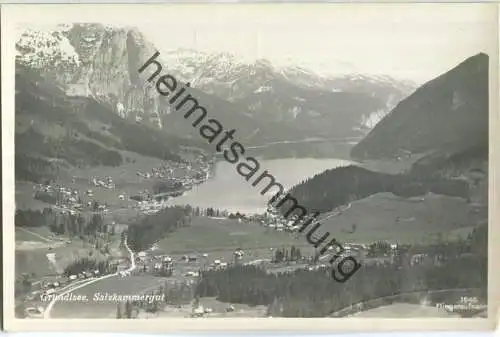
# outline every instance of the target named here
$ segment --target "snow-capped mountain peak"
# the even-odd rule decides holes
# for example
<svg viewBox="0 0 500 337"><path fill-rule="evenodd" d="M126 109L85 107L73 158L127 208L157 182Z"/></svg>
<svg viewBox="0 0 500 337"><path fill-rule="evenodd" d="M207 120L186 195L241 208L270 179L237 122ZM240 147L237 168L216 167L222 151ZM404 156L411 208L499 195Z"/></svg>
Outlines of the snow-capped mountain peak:
<svg viewBox="0 0 500 337"><path fill-rule="evenodd" d="M191 82L192 86L231 102L245 102L255 114L256 109L280 109L281 102L277 95L286 95L288 91L291 96L285 100L299 106L306 104L306 99L297 93L301 90L309 90L330 93L341 92L363 94L384 102L383 107L361 118L359 124L370 129L401 100L412 92L417 85L411 83L394 79L389 76L370 75L348 72L354 70L351 64L344 66L339 60L339 69L344 69L346 74L340 75L317 74L300 63L293 64L290 60L287 64L276 65L266 59L258 59L250 62L229 53L208 53L185 49L166 52L164 54L168 70L182 80ZM271 100L267 103L273 106L265 108L260 99ZM290 107L290 112L296 108ZM298 115L294 113L294 119Z"/></svg>
<svg viewBox="0 0 500 337"><path fill-rule="evenodd" d="M56 30L52 29L42 30L27 30L22 33L16 44L16 60L22 64L37 69L52 68L72 66L78 66L80 63L79 55L69 41L63 34L65 27L61 26Z"/></svg>
<svg viewBox="0 0 500 337"><path fill-rule="evenodd" d="M289 123L294 128L310 131L315 130L324 135L334 131L345 132L345 128L340 128L339 118L343 118L344 125L372 127L374 118L369 116L375 112L377 120L386 113L407 94L407 89L398 82L386 77L376 78L365 75L349 74L342 76L319 75L302 64L274 64L266 59L249 60L227 52L202 52L190 49L181 49L170 51L160 50L163 69L183 82L190 82L192 87L212 96L214 101L221 99L233 103L246 118L251 115L253 119L265 122ZM98 24L74 24L69 26L49 27L24 31L17 42L18 63L37 69L42 75L52 77L71 96L91 96L96 100L114 106L117 114L131 120L147 120L154 125L162 125L162 116L169 113L169 109L163 106L139 77L136 69L148 59L155 48L137 29L126 27L117 27ZM353 69L344 66L338 69Z"/></svg>

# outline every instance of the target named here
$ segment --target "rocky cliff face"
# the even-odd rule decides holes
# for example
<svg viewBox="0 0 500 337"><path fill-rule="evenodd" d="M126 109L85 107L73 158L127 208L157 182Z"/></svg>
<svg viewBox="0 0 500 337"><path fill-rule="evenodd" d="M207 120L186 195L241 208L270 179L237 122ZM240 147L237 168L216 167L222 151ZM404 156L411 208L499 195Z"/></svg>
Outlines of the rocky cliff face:
<svg viewBox="0 0 500 337"><path fill-rule="evenodd" d="M16 49L17 51L16 60L19 64L38 71L42 76L51 78L62 84L68 83L72 81L74 73L79 69L81 62L78 54L64 34L66 27L62 26L55 30L32 30L30 29L23 31L16 43Z"/></svg>
<svg viewBox="0 0 500 337"><path fill-rule="evenodd" d="M152 90L147 87L137 70L153 53L154 47L146 41L140 32L133 28L113 27L96 24L76 24L69 27L59 26L54 29L46 31L31 31L25 32L17 43L18 59L20 63L39 70L42 75L53 77L69 96L90 96L113 107L118 114L127 119L135 119L161 127L161 121L158 117L158 98Z"/></svg>
<svg viewBox="0 0 500 337"><path fill-rule="evenodd" d="M298 140L312 137L339 138L364 135L364 129L373 127L374 116L378 118L386 113L389 96L399 100L406 93L398 88L399 84L357 78L364 86L357 85L350 79L332 81L297 67L280 68L263 59L250 64L239 61L233 56L224 53L210 55L192 51L161 52L160 60L166 70L182 81L192 83L191 94L216 118L227 128L236 128L241 137L253 144L289 140ZM144 75L139 74L138 69L154 54L155 48L136 28L110 26L99 24L74 24L24 32L17 44L18 63L38 71L42 76L51 78L70 96L80 96L91 97L111 108L121 117L134 122L160 128L169 125L165 130L180 136L194 136L194 129L177 116L170 116L171 109L167 103L159 97L155 89L146 84Z"/></svg>

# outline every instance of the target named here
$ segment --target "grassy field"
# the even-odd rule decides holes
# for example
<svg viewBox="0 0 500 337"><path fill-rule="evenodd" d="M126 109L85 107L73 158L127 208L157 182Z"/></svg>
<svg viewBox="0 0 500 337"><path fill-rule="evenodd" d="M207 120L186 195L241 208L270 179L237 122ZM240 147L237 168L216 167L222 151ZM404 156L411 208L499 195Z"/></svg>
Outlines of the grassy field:
<svg viewBox="0 0 500 337"><path fill-rule="evenodd" d="M33 198L35 184L30 182L20 181L16 181L15 186L15 197L16 209L20 209L27 210L29 209L34 210L43 210L51 205L41 201Z"/></svg>
<svg viewBox="0 0 500 337"><path fill-rule="evenodd" d="M91 200L84 195L85 190L91 189L95 192L92 199L101 202L107 202L112 211L104 217L106 222L116 221L116 223L126 224L134 221L137 216L137 210L130 208L136 202L118 199L119 194L133 195L144 189L151 189L154 181L141 178L136 175L136 171L151 172L152 167L158 167L162 161L158 159L150 158L127 152L121 153L130 160L119 167L96 167L89 169L74 169L61 175L61 180L56 182L64 186L78 189L81 193L83 202ZM46 253L55 253L58 264L64 266L80 257L88 256L89 252L99 255L93 248L78 240L73 240L72 244L67 244L63 241L50 241L52 235L47 227L38 227L25 230L16 228L15 234L16 238L15 269L16 276L26 273L34 273L38 276L53 275L57 270L49 263ZM33 198L34 183L21 181L16 181L15 191L16 209L25 209L40 210L52 206ZM93 187L90 182L91 176L108 176L112 177L116 184L116 190L111 190ZM45 240L35 234L37 234L50 240ZM73 184L72 180L73 176L77 177Z"/></svg>
<svg viewBox="0 0 500 337"><path fill-rule="evenodd" d="M381 193L352 203L351 207L339 215L331 217L321 222L323 225L320 231L328 231L334 236L344 242L363 242L367 243L377 240L386 240L403 243L414 242L433 242L438 235L442 235L442 239L447 240L457 239L457 234L465 238L475 225L486 219L487 215L484 209L477 213L463 199L440 196L429 194L422 201L417 198L405 199L399 198L389 193ZM354 224L356 229L352 233ZM326 218L328 214L321 217Z"/></svg>
<svg viewBox="0 0 500 337"><path fill-rule="evenodd" d="M142 173L151 173L151 168L160 167L162 161L157 158L143 156L136 153L121 151L121 153L124 159L124 163L118 167L104 166L97 166L83 169L75 168L70 171L71 175L88 181L91 176L98 176L102 177L107 176L111 176L118 190L126 193L131 192L136 193L135 189L138 185L146 187L151 184L151 180L147 180L140 177L136 174L138 171Z"/></svg>
<svg viewBox="0 0 500 337"><path fill-rule="evenodd" d="M15 273L16 277L25 274L31 275L33 272L38 277L53 275L55 275L57 272L50 264L45 254L41 253L40 254L40 250L36 251L16 250L15 255Z"/></svg>
<svg viewBox="0 0 500 337"><path fill-rule="evenodd" d="M486 218L485 209L477 213L472 210L472 206L461 199L432 195L427 195L422 201L418 199L401 199L389 193L381 193L365 199L354 202L351 207L339 215L331 217L321 222L322 226L318 233L327 231L342 242L351 242L368 243L378 240L385 240L402 243L433 243L440 235L442 240L455 240L459 237L465 238L471 232L475 225ZM284 232L277 232L272 229L267 229L255 224L240 223L235 220L198 217L193 219L192 224L173 233L159 242L160 249L168 252L177 253L200 251L207 252L234 248L251 249L292 245L305 248L309 246L303 234L297 237ZM354 224L357 230L352 232ZM325 218L330 214L326 214L321 217Z"/></svg>
<svg viewBox="0 0 500 337"><path fill-rule="evenodd" d="M51 232L45 227L40 227L36 228L28 228L24 230L21 228L16 228L15 271L16 277L25 273L30 274L35 273L37 277L49 276L61 271L66 266L77 259L85 257L91 257L100 260L108 257L93 248L94 246L79 239L74 239L51 240ZM117 233L114 238L111 247L111 254L116 255L122 255L116 248L119 243L120 237ZM46 254L55 254L56 265L51 264Z"/></svg>
<svg viewBox="0 0 500 337"><path fill-rule="evenodd" d="M51 231L46 227L35 227L27 228L15 227L15 241L21 241L38 242L45 243L50 242L53 235Z"/></svg>
<svg viewBox="0 0 500 337"><path fill-rule="evenodd" d="M38 245L29 249L25 246L19 249L21 247L16 247L15 258L15 272L16 276L26 273L30 274L33 273L40 277L45 276L52 275L64 269L64 267L79 258L90 257L89 253L92 253L93 258L102 259L106 258L94 249L93 247L80 241L74 241L70 244L59 243ZM52 265L47 258L47 254L55 254L55 258L57 263L57 267Z"/></svg>
<svg viewBox="0 0 500 337"><path fill-rule="evenodd" d="M330 237L334 237L343 242L369 243L380 240L403 243L431 243L436 241L440 236L442 240L455 240L459 238L466 238L476 225L487 218L486 210L474 211L472 206L461 199L439 196L430 194L421 199L401 199L389 193L382 193L352 203L351 207L339 215L331 217L321 222L322 226L318 231L318 235L322 232L330 231ZM161 250L172 253L207 252L229 250L239 247L245 250L294 245L306 249L310 247L304 235L298 236L265 228L255 224L250 224L229 219L219 219L199 217L193 219L192 224L173 233L158 243ZM325 219L331 213L321 216ZM268 252L259 255L270 256Z"/></svg>
<svg viewBox="0 0 500 337"><path fill-rule="evenodd" d="M49 229L45 227L38 227L36 228L15 228L15 238L16 242L15 259L15 275L30 274L34 273L38 276L54 275L57 271L55 267L50 264L46 254L51 252L50 247L55 253L65 243L51 240L51 234Z"/></svg>
<svg viewBox="0 0 500 337"><path fill-rule="evenodd" d="M233 249L239 247L243 249L251 249L269 247L276 247L286 245L294 245L307 244L304 239L296 239L290 234L267 229L256 224L239 223L236 219L218 219L203 217L195 217L192 222L191 225L180 229L159 242L159 247L163 250L174 253L179 252L194 252L192 251L207 252L226 249Z"/></svg>

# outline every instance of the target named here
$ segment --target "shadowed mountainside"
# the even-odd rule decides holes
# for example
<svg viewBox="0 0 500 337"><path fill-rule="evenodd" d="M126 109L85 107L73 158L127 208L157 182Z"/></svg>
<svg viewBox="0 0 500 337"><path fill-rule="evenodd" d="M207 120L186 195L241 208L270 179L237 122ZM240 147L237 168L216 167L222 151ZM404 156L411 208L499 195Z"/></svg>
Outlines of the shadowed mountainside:
<svg viewBox="0 0 500 337"><path fill-rule="evenodd" d="M360 142L352 149L351 156L357 159L370 159L393 158L410 153L426 153L430 152L457 153L481 146L486 146L488 139L488 58L486 54L481 53L467 59L453 69L422 86L407 98L402 101Z"/></svg>

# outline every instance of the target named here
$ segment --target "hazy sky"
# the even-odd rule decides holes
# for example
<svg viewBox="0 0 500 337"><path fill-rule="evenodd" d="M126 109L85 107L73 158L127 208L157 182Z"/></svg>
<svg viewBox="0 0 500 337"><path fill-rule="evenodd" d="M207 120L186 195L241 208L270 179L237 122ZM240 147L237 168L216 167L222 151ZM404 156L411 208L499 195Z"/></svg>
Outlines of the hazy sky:
<svg viewBox="0 0 500 337"><path fill-rule="evenodd" d="M210 52L233 52L249 62L259 58L268 59L277 65L296 64L309 68L317 73L332 74L356 72L374 74L386 74L399 78L406 78L420 83L429 80L453 67L468 57L482 51L491 51L496 27L492 8L487 5L453 4L444 5L404 4L386 6L369 5L357 6L325 4L311 5L188 5L146 6L116 8L111 12L102 7L97 13L96 6L49 17L75 17L74 21L92 21L122 23L136 26L162 51L186 48ZM45 17L39 13L33 15L33 20Z"/></svg>

